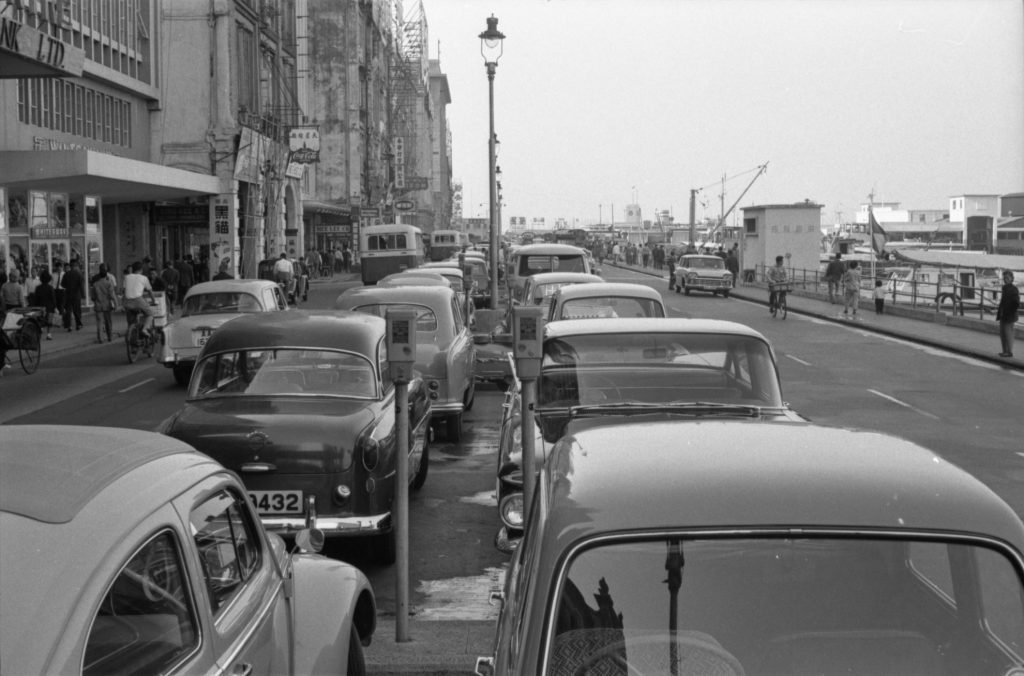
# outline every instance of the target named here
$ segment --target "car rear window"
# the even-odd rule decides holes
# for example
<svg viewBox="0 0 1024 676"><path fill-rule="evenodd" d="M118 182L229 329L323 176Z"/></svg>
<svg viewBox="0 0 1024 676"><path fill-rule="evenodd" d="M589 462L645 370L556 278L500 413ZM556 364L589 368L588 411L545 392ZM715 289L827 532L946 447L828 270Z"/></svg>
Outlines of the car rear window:
<svg viewBox="0 0 1024 676"><path fill-rule="evenodd" d="M608 318L625 317L665 317L662 305L652 299L625 297L588 297L590 298L572 299L564 302L558 319Z"/></svg>
<svg viewBox="0 0 1024 676"><path fill-rule="evenodd" d="M561 255L545 255L523 256L519 257L518 276L524 277L545 272L588 272L583 255L577 254L565 254Z"/></svg>
<svg viewBox="0 0 1024 676"><path fill-rule="evenodd" d="M216 292L193 295L186 298L181 317L196 315L235 313L256 313L264 311L257 297L251 294L242 292Z"/></svg>
<svg viewBox="0 0 1024 676"><path fill-rule="evenodd" d="M191 398L257 395L307 395L355 398L375 398L377 394L377 380L372 363L361 355L332 350L292 348L280 349L247 350L214 354L204 359L196 366L197 378L193 378L190 393Z"/></svg>

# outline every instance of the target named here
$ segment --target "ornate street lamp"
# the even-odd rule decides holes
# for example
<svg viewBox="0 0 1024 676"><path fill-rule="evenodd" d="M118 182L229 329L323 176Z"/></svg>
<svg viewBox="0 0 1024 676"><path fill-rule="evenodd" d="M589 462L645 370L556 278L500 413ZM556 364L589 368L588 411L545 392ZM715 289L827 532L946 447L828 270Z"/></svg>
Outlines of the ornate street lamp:
<svg viewBox="0 0 1024 676"><path fill-rule="evenodd" d="M496 138L494 128L494 79L497 63L503 52L502 42L505 36L497 30L498 20L494 15L486 19L487 30L478 35L481 41L481 53L485 62L489 88L489 141L488 146L489 158L489 232L490 264L490 309L498 309L498 253L499 225L497 221L497 210L496 149Z"/></svg>

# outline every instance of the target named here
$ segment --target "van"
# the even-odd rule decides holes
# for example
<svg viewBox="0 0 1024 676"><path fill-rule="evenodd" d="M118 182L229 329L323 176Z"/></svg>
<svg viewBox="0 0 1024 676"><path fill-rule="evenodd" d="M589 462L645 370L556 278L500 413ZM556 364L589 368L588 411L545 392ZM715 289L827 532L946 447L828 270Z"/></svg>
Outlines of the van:
<svg viewBox="0 0 1024 676"><path fill-rule="evenodd" d="M521 301L526 279L538 273L553 272L577 272L593 274L589 256L584 249L570 245L546 243L539 243L522 246L511 254L505 276L508 287L510 299Z"/></svg>

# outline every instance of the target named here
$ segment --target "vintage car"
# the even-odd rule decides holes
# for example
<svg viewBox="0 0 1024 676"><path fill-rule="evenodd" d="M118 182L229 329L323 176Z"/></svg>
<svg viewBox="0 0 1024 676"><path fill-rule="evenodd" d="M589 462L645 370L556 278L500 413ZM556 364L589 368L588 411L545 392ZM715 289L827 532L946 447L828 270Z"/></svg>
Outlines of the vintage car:
<svg viewBox="0 0 1024 676"><path fill-rule="evenodd" d="M654 418L625 424L594 426L558 443L539 475L524 539L508 566L493 654L477 661L477 674L538 674L895 675L963 674L997 676L1024 674L1024 523L990 488L933 452L908 441L879 433L806 425L776 425L754 421L706 421L695 425ZM624 467L636 481L623 481Z"/></svg>
<svg viewBox="0 0 1024 676"><path fill-rule="evenodd" d="M552 298L560 288L575 285L600 283L605 280L594 274L570 272L550 272L536 274L526 279L521 299L513 301L514 304L549 306Z"/></svg>
<svg viewBox="0 0 1024 676"><path fill-rule="evenodd" d="M216 329L229 320L244 314L277 312L289 309L279 285L272 281L264 280L245 279L241 280L222 280L199 283L191 287L185 296L181 313L178 318L164 326L161 344L156 359L166 367L172 369L175 380L179 385L187 385L199 352Z"/></svg>
<svg viewBox="0 0 1024 676"><path fill-rule="evenodd" d="M706 291L728 297L733 286L733 274L726 268L724 259L716 255L686 254L679 258L674 273L674 287L676 291L689 295L692 290Z"/></svg>
<svg viewBox="0 0 1024 676"><path fill-rule="evenodd" d="M297 537L298 546L290 553L281 538L264 531L237 476L188 445L162 435L137 430L48 424L0 426L0 673L13 676L32 674L271 674L363 673L363 646L370 643L376 624L376 601L369 581L356 567L315 554L319 534L306 530Z"/></svg>
<svg viewBox="0 0 1024 676"><path fill-rule="evenodd" d="M417 349L415 368L419 371L430 396L434 421L443 422L447 441L456 442L461 439L463 413L472 409L475 393L474 363L475 359L475 347L464 313L464 309L454 291L450 288L427 286L409 286L397 288L358 287L346 290L336 298L335 309L352 310L384 317L389 309L415 310L418 314L416 335Z"/></svg>
<svg viewBox="0 0 1024 676"><path fill-rule="evenodd" d="M463 259L464 268L468 268L473 284L470 293L476 308L484 308L490 304L490 285L489 266L484 257L475 252L467 252ZM442 261L457 266L459 262L457 258L450 258Z"/></svg>
<svg viewBox="0 0 1024 676"><path fill-rule="evenodd" d="M241 317L222 326L207 342L195 368L184 406L161 425L160 430L205 452L241 476L266 529L286 536L314 525L328 537L368 536L376 560L391 564L396 556L392 513L395 484L397 437L395 390L389 371L384 320L367 314L324 310ZM418 377L408 385L408 400L403 404L409 418L409 476L412 489L422 487L429 467L428 434L430 402L425 385Z"/></svg>
<svg viewBox="0 0 1024 676"><path fill-rule="evenodd" d="M300 300L304 301L308 300L309 279L307 270L304 266L302 261L295 259L289 259L293 268L293 274L286 288L282 289L290 305L298 305ZM275 281L274 267L278 259L266 259L258 262L257 277L261 279Z"/></svg>
<svg viewBox="0 0 1024 676"><path fill-rule="evenodd" d="M641 284L612 282L603 282L599 284L568 286L558 289L552 298L547 319L548 322L570 319L627 318L636 317L667 317L665 306L660 293L652 288Z"/></svg>
<svg viewBox="0 0 1024 676"><path fill-rule="evenodd" d="M537 274L547 272L577 272L593 274L589 257L586 250L572 245L548 243L540 243L522 246L510 255L505 277L508 287L509 299L522 301L526 278Z"/></svg>
<svg viewBox="0 0 1024 676"><path fill-rule="evenodd" d="M796 423L807 422L784 402L773 350L764 335L741 324L726 321L673 318L624 318L611 320L580 319L553 322L545 326L540 375L537 381L535 452L540 462L554 443L595 420L624 421L639 415L658 414L685 421L740 418ZM500 551L513 549L523 526L521 382L515 381L508 403L511 412L500 429L496 479L496 494L502 526L494 542Z"/></svg>

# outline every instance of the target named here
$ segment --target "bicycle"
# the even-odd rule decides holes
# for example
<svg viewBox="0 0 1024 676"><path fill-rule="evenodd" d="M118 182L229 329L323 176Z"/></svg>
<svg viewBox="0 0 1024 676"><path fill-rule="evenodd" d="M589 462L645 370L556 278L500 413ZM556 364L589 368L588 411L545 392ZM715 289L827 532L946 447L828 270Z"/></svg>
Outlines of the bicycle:
<svg viewBox="0 0 1024 676"><path fill-rule="evenodd" d="M152 326L148 335L143 329L138 316L146 317L145 313L138 310L127 308L126 313L128 328L125 335L126 350L129 363L136 363L140 353L144 353L148 357L152 357L157 344L161 337L163 331L158 327ZM156 306L155 302L149 305Z"/></svg>
<svg viewBox="0 0 1024 676"><path fill-rule="evenodd" d="M789 291L791 291L791 284L788 282L769 284L770 291L774 294L775 298L774 302L770 306L770 312L774 318L777 314L781 314L781 319L785 319L788 313L788 310L786 298Z"/></svg>
<svg viewBox="0 0 1024 676"><path fill-rule="evenodd" d="M45 316L45 309L41 307L30 307L28 308L12 308L5 316L0 339L5 342L6 352L17 350L21 366L26 374L33 374L37 369L41 359L42 329L41 317ZM5 354L5 363L10 360L10 356Z"/></svg>

